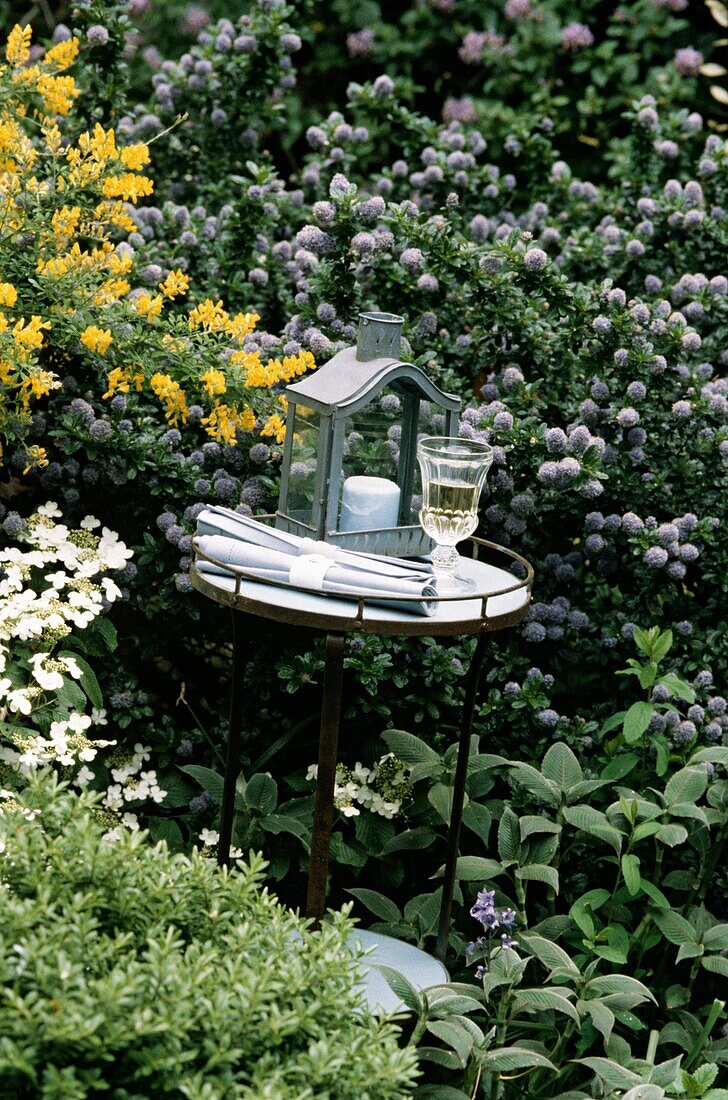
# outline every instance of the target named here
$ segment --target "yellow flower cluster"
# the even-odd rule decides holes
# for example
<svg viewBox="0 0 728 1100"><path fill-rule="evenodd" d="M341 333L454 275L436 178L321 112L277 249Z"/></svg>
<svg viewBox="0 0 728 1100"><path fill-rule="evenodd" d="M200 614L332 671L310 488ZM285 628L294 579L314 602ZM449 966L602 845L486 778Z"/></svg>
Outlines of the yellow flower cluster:
<svg viewBox="0 0 728 1100"><path fill-rule="evenodd" d="M180 268L164 274L156 289L135 289L133 250L117 247L118 234L137 230L130 206L153 193L153 180L143 172L151 159L146 143L118 146L115 129L97 124L70 143L64 141L64 122L80 93L68 71L80 54L76 38L57 44L31 61L31 29L17 26L9 33L0 70L0 220L4 245L0 253L0 435L22 440L33 404L62 386L58 372L83 347L84 369L92 375L103 360L106 367L105 397L149 390L156 396L170 425L187 422L189 402L204 405L203 427L210 437L228 445L263 422L262 434L282 441L284 401L270 391L316 367L310 352L265 362L243 346L259 320L257 312L228 312L221 301L205 298L180 311L179 300L190 292L190 279ZM29 470L48 461L42 448L26 448ZM33 243L26 249L20 243L24 236Z"/></svg>
<svg viewBox="0 0 728 1100"><path fill-rule="evenodd" d="M314 368L315 362L312 354L307 351L301 351L298 355L285 357L282 362L276 359L271 360L265 364L261 363L259 357L255 357L255 362L251 363L247 370L245 384L246 388L269 388L281 382L287 383Z"/></svg>
<svg viewBox="0 0 728 1100"><path fill-rule="evenodd" d="M111 331L100 328L94 325L89 325L83 332L80 337L81 343L92 352L104 356L113 341L113 339Z"/></svg>
<svg viewBox="0 0 728 1100"><path fill-rule="evenodd" d="M225 444L236 445L236 431L251 432L255 426L255 415L250 407L244 407L240 410L225 404L217 404L208 416L201 420L207 432L214 439Z"/></svg>
<svg viewBox="0 0 728 1100"><path fill-rule="evenodd" d="M173 379L167 374L157 371L151 378L150 383L152 390L164 405L166 418L170 424L175 425L180 421L186 422L188 417L188 411L185 394L178 382Z"/></svg>

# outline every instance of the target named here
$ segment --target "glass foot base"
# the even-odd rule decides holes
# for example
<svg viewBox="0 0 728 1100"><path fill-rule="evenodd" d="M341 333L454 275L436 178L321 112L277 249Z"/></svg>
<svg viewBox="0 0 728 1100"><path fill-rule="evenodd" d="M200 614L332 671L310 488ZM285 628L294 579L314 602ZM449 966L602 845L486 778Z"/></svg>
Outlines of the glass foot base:
<svg viewBox="0 0 728 1100"><path fill-rule="evenodd" d="M435 571L435 580L438 595L453 595L461 593L466 594L476 588L476 583L473 579L455 574L447 574L441 575Z"/></svg>

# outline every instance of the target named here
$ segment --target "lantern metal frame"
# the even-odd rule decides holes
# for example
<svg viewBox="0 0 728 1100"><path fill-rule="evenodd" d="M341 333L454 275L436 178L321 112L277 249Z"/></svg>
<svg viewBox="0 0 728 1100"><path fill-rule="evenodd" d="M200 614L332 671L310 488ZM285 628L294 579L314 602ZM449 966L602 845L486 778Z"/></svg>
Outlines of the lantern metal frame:
<svg viewBox="0 0 728 1100"><path fill-rule="evenodd" d="M286 387L285 394L288 404L279 501L275 526L295 534L333 543L354 550L401 556L414 556L428 553L433 544L420 525L409 522L416 464L416 452L420 403L425 399L439 406L445 414L445 435L456 436L461 400L440 390L421 368L398 358L403 318L390 313L366 312L360 314L357 344L342 350L310 376ZM392 528L345 532L338 529L347 420L373 402L388 386L402 401L400 452L397 477L400 493L398 525ZM320 416L316 471L310 525L287 511L290 492L290 473L293 456L296 412L300 408L308 409Z"/></svg>

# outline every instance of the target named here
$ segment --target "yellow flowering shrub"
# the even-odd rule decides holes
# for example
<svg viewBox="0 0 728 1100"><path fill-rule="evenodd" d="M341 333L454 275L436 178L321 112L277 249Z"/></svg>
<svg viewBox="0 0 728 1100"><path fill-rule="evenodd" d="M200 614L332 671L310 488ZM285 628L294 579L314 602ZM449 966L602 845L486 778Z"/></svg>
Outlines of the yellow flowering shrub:
<svg viewBox="0 0 728 1100"><path fill-rule="evenodd" d="M234 446L238 432L250 432L262 424L261 434L282 439L280 403L272 388L315 367L311 353L266 362L243 346L259 320L256 312L229 313L222 301L205 298L182 311L181 302L194 291L182 270L165 271L156 288L136 287L133 250L120 247L135 226L130 214L132 206L153 193L155 183L146 172L151 159L147 144L119 145L114 129L98 125L71 140L74 105L81 93L70 70L78 58L79 42L73 38L57 44L31 63L31 28L15 26L9 34L0 71L0 442L24 445L37 403L62 386L65 373L72 373L108 400L116 393L150 394L171 426L184 425L191 404L203 407L202 426L211 439ZM44 447L25 445L29 469L47 462Z"/></svg>

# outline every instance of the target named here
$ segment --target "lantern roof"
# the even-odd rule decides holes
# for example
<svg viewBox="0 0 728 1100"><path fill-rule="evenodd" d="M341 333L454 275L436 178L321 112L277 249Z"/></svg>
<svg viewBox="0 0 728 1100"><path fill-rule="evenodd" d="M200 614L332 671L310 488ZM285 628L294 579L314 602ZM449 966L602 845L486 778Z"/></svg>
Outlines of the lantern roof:
<svg viewBox="0 0 728 1100"><path fill-rule="evenodd" d="M399 330L403 319L390 314L360 314L359 344L344 349L312 374L286 387L285 394L292 402L310 407L335 418L352 415L371 402L387 385L396 392L418 394L447 410L458 411L461 405L460 399L439 389L419 366L401 361L391 354L373 358L371 354L383 346L395 352L399 350Z"/></svg>

